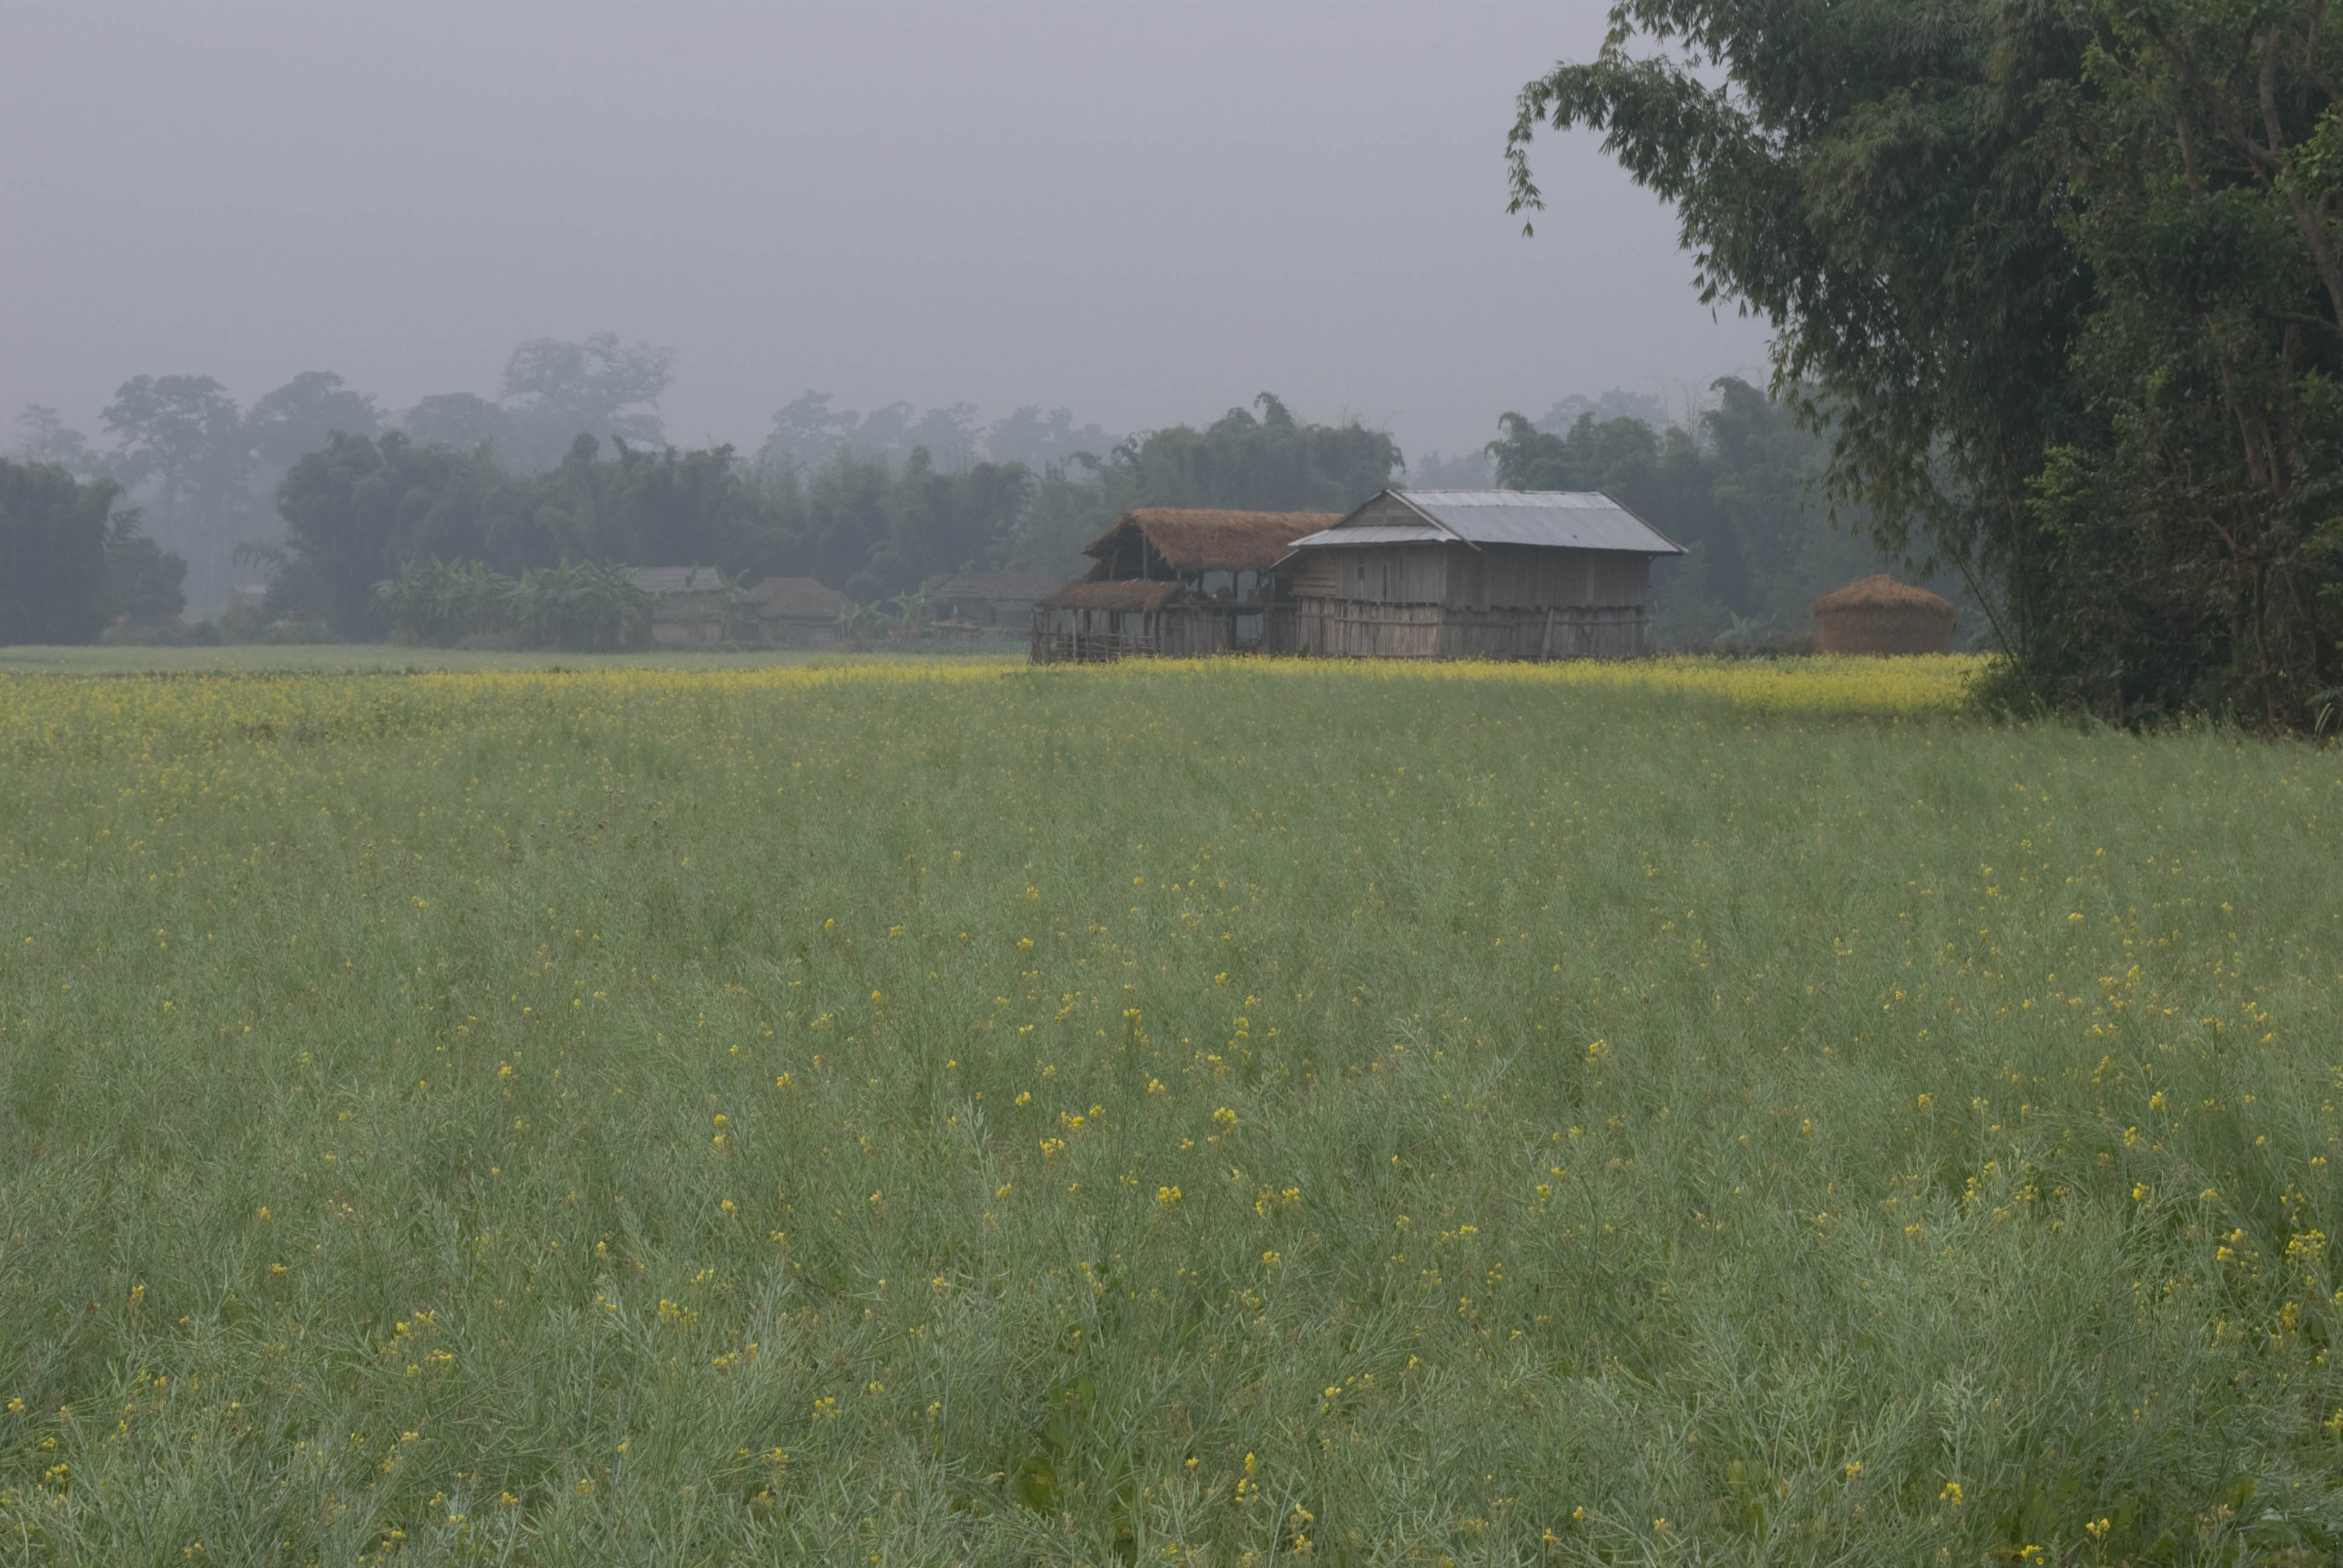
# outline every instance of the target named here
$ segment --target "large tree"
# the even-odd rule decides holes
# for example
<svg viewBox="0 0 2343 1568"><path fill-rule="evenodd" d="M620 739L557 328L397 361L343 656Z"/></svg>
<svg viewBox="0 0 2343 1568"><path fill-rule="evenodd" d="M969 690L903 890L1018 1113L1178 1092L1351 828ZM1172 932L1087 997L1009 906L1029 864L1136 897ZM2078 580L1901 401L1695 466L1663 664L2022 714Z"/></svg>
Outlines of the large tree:
<svg viewBox="0 0 2343 1568"><path fill-rule="evenodd" d="M120 386L102 418L117 441L116 467L131 487L152 485L158 531L175 543L184 529L206 534L219 532L245 510L244 487L252 461L243 417L234 399L215 378L206 376L140 376Z"/></svg>
<svg viewBox="0 0 2343 1568"><path fill-rule="evenodd" d="M2333 729L2343 669L2337 645L2343 624L2343 51L2318 0L2100 0L2081 82L2059 94L2060 161L2076 196L2063 228L2098 284L2098 301L2072 358L2088 420L2048 455L2034 508L2046 534L2046 566L2069 590L2037 662L2096 709L2195 708L2230 709L2270 725Z"/></svg>
<svg viewBox="0 0 2343 1568"><path fill-rule="evenodd" d="M1884 545L1956 565L1978 583L2007 648L2012 692L2128 719L2194 706L2233 704L2278 724L2313 723L2334 678L2332 567L2322 560L2338 339L2320 256L2334 251L2337 45L2319 0L1622 0L1596 59L1560 66L1523 89L1511 144L1517 211L1542 206L1528 156L1538 127L1593 127L1632 176L1675 206L1703 296L1758 313L1775 326L1777 385L1833 436L1835 490L1866 504ZM2206 502L2251 491L2259 510L2245 528ZM2268 655L2281 598L2291 607L2282 654ZM2288 409L2283 439L2247 406Z"/></svg>
<svg viewBox="0 0 2343 1568"><path fill-rule="evenodd" d="M543 467L559 460L579 434L654 447L664 440L656 406L672 379L674 351L643 343L627 344L607 331L576 342L545 338L525 341L514 350L505 369L501 389L504 407L510 416L510 450L502 456L523 467Z"/></svg>
<svg viewBox="0 0 2343 1568"><path fill-rule="evenodd" d="M39 404L25 404L19 414L17 456L28 462L52 463L82 477L101 473L104 462L81 433L65 426L57 408Z"/></svg>
<svg viewBox="0 0 2343 1568"><path fill-rule="evenodd" d="M384 420L374 396L349 388L339 375L326 371L307 371L255 400L246 417L249 446L261 468L279 476L302 457L324 447L332 433L367 437L379 432Z"/></svg>
<svg viewBox="0 0 2343 1568"><path fill-rule="evenodd" d="M376 635L385 624L373 598L374 587L409 563L432 558L504 557L515 565L529 564L535 553L528 506L511 481L479 452L416 445L396 431L373 438L335 433L324 447L297 460L277 488L277 506L289 532L290 563L275 586L283 608L322 617L345 635ZM518 531L525 548L506 552L498 548Z"/></svg>
<svg viewBox="0 0 2343 1568"><path fill-rule="evenodd" d="M64 467L46 462L18 463L0 458L0 643L77 643L94 639L106 619L109 512L121 489L110 479L80 480Z"/></svg>

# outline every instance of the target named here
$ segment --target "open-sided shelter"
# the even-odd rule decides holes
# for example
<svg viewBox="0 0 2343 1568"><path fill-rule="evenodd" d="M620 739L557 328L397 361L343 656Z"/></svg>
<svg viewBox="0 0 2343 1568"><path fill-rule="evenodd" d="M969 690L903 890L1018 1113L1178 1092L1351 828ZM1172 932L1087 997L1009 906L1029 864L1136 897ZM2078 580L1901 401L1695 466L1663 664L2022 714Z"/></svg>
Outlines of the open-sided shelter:
<svg viewBox="0 0 2343 1568"><path fill-rule="evenodd" d="M1083 550L1097 563L1085 577L1034 602L1031 658L1037 663L1104 659L1137 655L1181 657L1292 648L1293 614L1276 569L1295 541L1337 520L1333 514L1253 512L1215 509L1138 508L1125 514Z"/></svg>
<svg viewBox="0 0 2343 1568"><path fill-rule="evenodd" d="M949 621L979 628L1020 625L1029 618L1033 603L1060 586L1054 577L1018 572L972 571L959 575L938 587L933 595Z"/></svg>
<svg viewBox="0 0 2343 1568"><path fill-rule="evenodd" d="M1628 658L1643 652L1651 562L1685 552L1620 502L1600 492L1385 490L1330 527L1299 539L1279 569L1290 581L1301 652L1332 656L1439 658Z"/></svg>

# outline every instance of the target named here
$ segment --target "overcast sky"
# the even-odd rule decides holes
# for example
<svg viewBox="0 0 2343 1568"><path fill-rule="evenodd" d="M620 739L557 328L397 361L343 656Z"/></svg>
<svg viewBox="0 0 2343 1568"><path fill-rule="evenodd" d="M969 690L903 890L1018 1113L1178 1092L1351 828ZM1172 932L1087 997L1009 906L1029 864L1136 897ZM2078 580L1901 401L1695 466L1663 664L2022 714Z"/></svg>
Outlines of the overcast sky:
<svg viewBox="0 0 2343 1568"><path fill-rule="evenodd" d="M1408 452L1478 446L1505 407L1536 414L1566 394L1694 386L1764 357L1761 327L1698 305L1670 214L1604 160L1590 136L1546 136L1535 166L1552 207L1531 241L1505 212L1502 144L1522 82L1599 44L1604 7L1581 1L1068 4L1040 0L771 5L530 3L0 3L0 408L50 402L91 436L115 385L136 373L210 373L245 402L304 369L333 369L395 409L441 390L490 393L516 341L610 330L678 349L677 380L663 407L671 439L757 443L773 409L813 387L848 407L970 400L989 417L1032 401L1120 429L1207 419L1267 388L1314 418L1354 413L1395 430Z"/></svg>

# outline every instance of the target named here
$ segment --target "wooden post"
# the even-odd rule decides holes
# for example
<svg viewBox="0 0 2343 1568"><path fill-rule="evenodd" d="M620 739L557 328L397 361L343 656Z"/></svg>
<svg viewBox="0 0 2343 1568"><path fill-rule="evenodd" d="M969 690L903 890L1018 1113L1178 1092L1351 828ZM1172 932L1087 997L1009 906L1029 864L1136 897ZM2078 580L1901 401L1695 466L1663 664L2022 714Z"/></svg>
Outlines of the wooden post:
<svg viewBox="0 0 2343 1568"><path fill-rule="evenodd" d="M1539 656L1540 661L1549 660L1552 657L1553 638L1556 611L1555 607L1549 607L1546 613Z"/></svg>

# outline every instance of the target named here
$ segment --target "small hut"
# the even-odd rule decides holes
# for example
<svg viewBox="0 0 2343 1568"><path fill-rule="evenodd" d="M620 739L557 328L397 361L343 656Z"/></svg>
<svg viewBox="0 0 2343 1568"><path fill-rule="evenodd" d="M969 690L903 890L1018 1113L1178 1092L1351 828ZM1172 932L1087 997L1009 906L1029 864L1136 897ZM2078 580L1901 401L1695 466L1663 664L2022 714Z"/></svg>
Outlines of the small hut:
<svg viewBox="0 0 2343 1568"><path fill-rule="evenodd" d="M633 572L634 586L653 596L651 635L654 643L712 643L726 640L734 596L714 567L639 568Z"/></svg>
<svg viewBox="0 0 2343 1568"><path fill-rule="evenodd" d="M1629 658L1642 653L1651 562L1685 552L1627 508L1600 492L1386 490L1324 529L1300 539L1280 570L1288 575L1296 606L1299 650L1339 657L1463 658Z"/></svg>
<svg viewBox="0 0 2343 1568"><path fill-rule="evenodd" d="M813 578L769 577L759 581L743 596L747 611L764 642L820 647L838 642L841 613L852 608L848 597Z"/></svg>
<svg viewBox="0 0 2343 1568"><path fill-rule="evenodd" d="M1021 624L1029 619L1032 605L1060 585L1054 577L1013 572L966 572L949 580L936 589L933 596L950 621L978 628Z"/></svg>
<svg viewBox="0 0 2343 1568"><path fill-rule="evenodd" d="M1809 611L1818 625L1821 645L1825 652L1884 655L1947 653L1959 610L1933 592L1877 573L1816 598Z"/></svg>
<svg viewBox="0 0 2343 1568"><path fill-rule="evenodd" d="M1150 655L1174 657L1292 649L1295 619L1278 569L1294 542L1338 520L1333 514L1249 512L1214 509L1139 508L1127 513L1083 550L1097 563L1084 578L1035 601L1031 613L1033 663L1084 661Z"/></svg>

